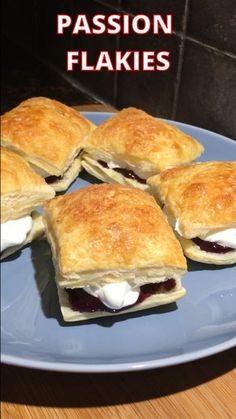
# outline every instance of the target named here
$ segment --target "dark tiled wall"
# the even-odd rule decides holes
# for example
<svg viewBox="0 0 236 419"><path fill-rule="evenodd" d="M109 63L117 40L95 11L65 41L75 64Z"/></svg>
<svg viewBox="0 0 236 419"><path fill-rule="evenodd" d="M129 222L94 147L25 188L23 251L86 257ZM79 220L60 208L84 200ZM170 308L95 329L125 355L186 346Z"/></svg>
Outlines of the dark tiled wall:
<svg viewBox="0 0 236 419"><path fill-rule="evenodd" d="M115 103L115 96L116 76L115 72L99 71L101 72L78 72L75 66L75 71L71 75L74 81L78 80L87 87L99 97L111 103ZM72 50L88 51L88 63L93 65L100 51L108 50L113 60L114 52L118 47L118 38L112 35L104 34L98 36L94 35L89 35L81 34L72 36ZM78 14L78 12L86 15L89 20L94 14L101 14L108 15L112 13L112 9L108 7L103 1L103 3L93 2L93 6L91 9L91 3L86 0L74 0L74 14ZM114 5L115 1L112 2Z"/></svg>
<svg viewBox="0 0 236 419"><path fill-rule="evenodd" d="M16 0L2 0L1 5L1 28L2 32L6 34L11 38L18 40L23 44L28 45L33 49L36 44L36 14L35 12L36 0L22 0L20 3ZM15 51L11 51L12 55Z"/></svg>
<svg viewBox="0 0 236 419"><path fill-rule="evenodd" d="M178 104L176 116L177 120L185 121L198 126L222 133L236 140L236 59L230 55L186 39L185 54L179 91Z"/></svg>
<svg viewBox="0 0 236 419"><path fill-rule="evenodd" d="M181 42L179 37L175 36L168 36L162 35L157 39L153 36L147 35L143 36L135 35L129 35L129 37L123 35L120 39L120 45L119 49L123 51L130 50L162 50L171 51L172 54L171 59L172 64L169 70L164 72L157 72L153 71L143 72L119 72L117 76L117 89L115 105L119 108L134 105L143 109L154 115L168 118L172 118L172 111L175 95L175 91L178 67L179 51Z"/></svg>
<svg viewBox="0 0 236 419"><path fill-rule="evenodd" d="M14 37L27 48L33 50L65 76L77 87L86 89L99 98L120 108L131 105L140 107L155 115L179 120L219 132L232 138L236 138L236 0L230 0L148 0L144 1L136 0L63 0L56 2L52 0L23 0L24 8L19 7L18 0L3 0L5 20L4 29L8 35ZM153 35L139 36L135 35L127 36L122 35L118 36L101 35L97 36L70 36L69 32L62 37L55 36L56 20L56 13L85 13L89 16L100 13L105 14L118 13L173 14L174 34L170 36L157 36ZM99 50L108 50L113 57L115 50L143 49L158 50L167 49L171 51L171 69L167 72L104 72L90 73L75 71L71 74L65 71L65 53L67 49L89 50L90 57L95 61Z"/></svg>
<svg viewBox="0 0 236 419"><path fill-rule="evenodd" d="M174 18L173 24L175 29L182 30L185 6L185 0L148 0L144 1L130 0L121 0L121 5L124 10L130 13L135 14L139 13L142 14L172 14Z"/></svg>
<svg viewBox="0 0 236 419"><path fill-rule="evenodd" d="M236 4L235 0L191 0L189 9L188 30L189 35L201 41L224 51L227 51L236 54Z"/></svg>
<svg viewBox="0 0 236 419"><path fill-rule="evenodd" d="M71 15L73 12L72 2L65 0L61 0L56 2L44 0L36 0L36 15L37 53L43 59L50 62L56 67L64 71L65 67L65 59L66 51L71 48L71 39L70 32L67 30L63 36L56 36L57 27L56 22L56 14L66 14Z"/></svg>

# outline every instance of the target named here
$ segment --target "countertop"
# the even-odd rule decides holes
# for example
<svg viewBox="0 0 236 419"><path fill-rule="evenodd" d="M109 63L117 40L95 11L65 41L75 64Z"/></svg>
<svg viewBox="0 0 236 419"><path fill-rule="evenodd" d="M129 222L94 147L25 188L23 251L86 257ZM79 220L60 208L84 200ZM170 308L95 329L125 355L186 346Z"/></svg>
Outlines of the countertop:
<svg viewBox="0 0 236 419"><path fill-rule="evenodd" d="M129 419L143 418L147 419L158 418L164 419L169 418L235 418L236 406L236 375L235 371L236 349L231 349L222 353L200 360L176 366L144 371L126 373L94 374L65 373L41 371L5 365L2 366L2 419L35 419L39 418L82 419L112 419L116 418ZM79 110L104 111L114 110L108 106L96 104L92 105L78 106Z"/></svg>

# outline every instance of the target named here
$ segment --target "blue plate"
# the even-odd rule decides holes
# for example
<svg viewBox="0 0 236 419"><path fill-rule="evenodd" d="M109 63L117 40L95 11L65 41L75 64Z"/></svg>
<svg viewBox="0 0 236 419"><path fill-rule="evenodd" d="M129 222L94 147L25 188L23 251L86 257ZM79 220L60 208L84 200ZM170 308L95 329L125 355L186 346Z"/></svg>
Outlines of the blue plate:
<svg viewBox="0 0 236 419"><path fill-rule="evenodd" d="M54 273L49 246L43 241L36 242L2 263L1 306L2 361L9 364L43 369L79 372L108 372L138 370L177 364L207 356L234 346L236 342L236 267L218 267L189 262L189 271L182 282L187 291L187 295L177 303L132 315L125 315L81 323L69 324L64 323L61 316L54 281ZM173 123L184 131L196 138L206 147L201 160L236 160L236 143L224 137L202 129L179 123ZM81 188L96 180L83 173L81 178L74 182L70 190ZM110 113L84 113L90 119L97 124L108 118Z"/></svg>

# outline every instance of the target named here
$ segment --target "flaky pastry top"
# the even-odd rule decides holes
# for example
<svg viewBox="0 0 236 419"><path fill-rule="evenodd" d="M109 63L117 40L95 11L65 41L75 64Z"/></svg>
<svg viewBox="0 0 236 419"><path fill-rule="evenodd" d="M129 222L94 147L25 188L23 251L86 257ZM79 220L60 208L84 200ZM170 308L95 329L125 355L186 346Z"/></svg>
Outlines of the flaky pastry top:
<svg viewBox="0 0 236 419"><path fill-rule="evenodd" d="M200 155L203 151L203 147L200 143L171 124L155 118L143 111L135 108L130 107L123 110L99 125L91 134L86 142L85 149L88 153L98 159L113 160L120 162L132 167L140 175L148 177L159 172L167 167L192 161Z"/></svg>
<svg viewBox="0 0 236 419"><path fill-rule="evenodd" d="M20 193L31 190L35 192L44 190L49 193L48 199L54 195L53 189L47 184L43 178L34 172L27 161L17 154L11 151L1 147L1 196L13 193Z"/></svg>
<svg viewBox="0 0 236 419"><path fill-rule="evenodd" d="M55 100L42 97L35 97L24 101L18 106L6 113L1 118L1 135L3 146L13 149L21 154L30 162L54 174L59 175L65 170L73 157L80 149L85 138L95 126L77 111Z"/></svg>
<svg viewBox="0 0 236 419"><path fill-rule="evenodd" d="M120 185L101 184L90 186L64 196L57 197L45 204L45 219L48 231L54 243L56 256L60 274L65 275L75 272L97 272L105 270L130 270L146 268L167 266L186 271L186 263L180 245L153 197L140 190Z"/></svg>
<svg viewBox="0 0 236 419"><path fill-rule="evenodd" d="M46 200L54 197L55 193L51 186L46 183L44 179L35 173L27 161L17 154L2 147L1 152L1 223L2 223L29 215L30 215L33 210L39 206Z"/></svg>
<svg viewBox="0 0 236 419"><path fill-rule="evenodd" d="M236 162L232 162L212 161L213 162L204 162L166 170L159 175L151 177L148 182L164 204L167 211L175 222L178 220L178 228L182 235L187 238L192 238L216 229L224 229L236 226Z"/></svg>

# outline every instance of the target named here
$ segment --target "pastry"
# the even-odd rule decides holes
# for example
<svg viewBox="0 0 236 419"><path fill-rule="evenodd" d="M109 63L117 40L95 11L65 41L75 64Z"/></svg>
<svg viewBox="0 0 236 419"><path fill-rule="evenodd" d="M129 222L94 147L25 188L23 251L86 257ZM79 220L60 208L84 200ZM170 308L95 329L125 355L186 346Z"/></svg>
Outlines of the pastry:
<svg viewBox="0 0 236 419"><path fill-rule="evenodd" d="M34 210L39 206L47 199L53 198L55 194L54 190L46 183L44 179L34 172L28 163L20 156L11 151L2 148L1 151L1 259L5 258L19 249L23 246L42 234L44 227L41 216Z"/></svg>
<svg viewBox="0 0 236 419"><path fill-rule="evenodd" d="M94 129L94 125L77 111L55 100L42 97L35 97L22 102L19 106L4 114L1 118L1 137L3 146L18 153L28 161L36 172L45 178L47 183L51 184L55 191L62 191L68 188L71 183L78 175L81 170L81 154L84 141L89 133Z"/></svg>
<svg viewBox="0 0 236 419"><path fill-rule="evenodd" d="M164 205L163 209L174 228L183 248L185 255L194 260L204 263L223 265L236 263L236 162L230 162L214 161L212 162L204 162L166 170L159 175L151 177L148 181L152 191L156 196Z"/></svg>
<svg viewBox="0 0 236 419"><path fill-rule="evenodd" d="M109 183L117 183L130 185L145 190L149 188L146 182L148 177L158 173L168 167L192 161L200 155L203 151L203 146L197 141L169 123L159 120L136 108L126 108L98 126L91 134L88 138L84 147L85 151L82 161L83 166L89 173L102 180Z"/></svg>
<svg viewBox="0 0 236 419"><path fill-rule="evenodd" d="M87 187L66 195L58 197L45 203L44 219L48 240L51 246L56 275L56 281L62 313L65 321L75 321L126 313L145 309L175 301L184 295L185 291L181 284L181 278L186 271L186 262L180 245L153 197L140 190L121 185L100 184Z"/></svg>

